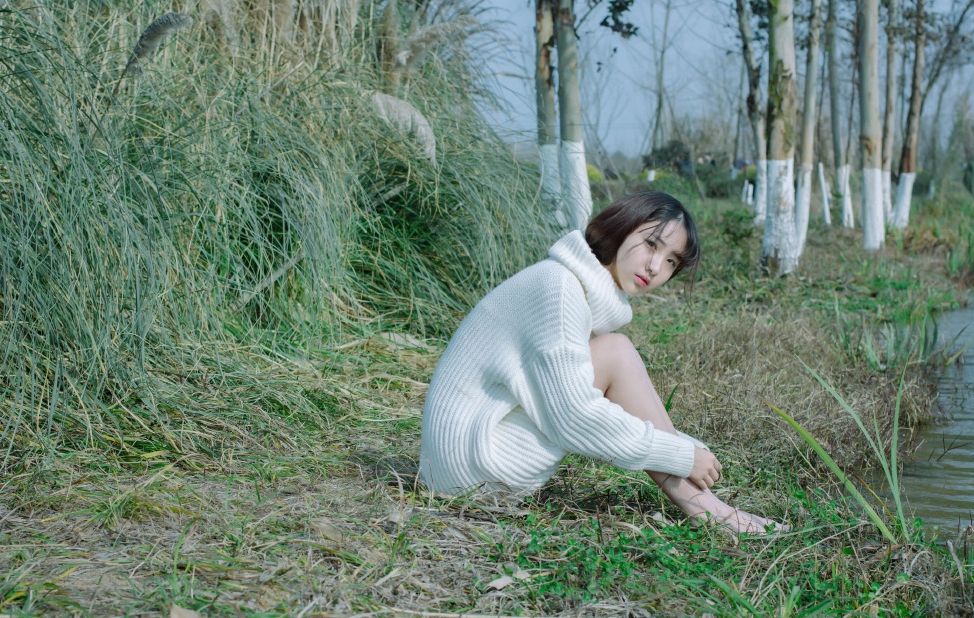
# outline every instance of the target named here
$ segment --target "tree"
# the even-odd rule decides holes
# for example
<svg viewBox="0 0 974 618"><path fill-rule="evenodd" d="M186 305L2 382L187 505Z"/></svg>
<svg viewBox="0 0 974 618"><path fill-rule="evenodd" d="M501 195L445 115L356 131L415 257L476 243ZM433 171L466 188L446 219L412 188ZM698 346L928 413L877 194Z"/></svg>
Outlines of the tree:
<svg viewBox="0 0 974 618"><path fill-rule="evenodd" d="M881 131L879 122L878 81L878 0L859 0L857 19L859 23L860 123L860 139L862 174L862 186L861 190L862 206L863 248L868 251L876 251L884 246L885 228L882 198Z"/></svg>
<svg viewBox="0 0 974 618"><path fill-rule="evenodd" d="M825 26L826 49L828 58L828 66L830 93L830 106L836 186L841 206L842 218L842 226L849 228L854 227L854 221L849 182L850 167L846 161L843 145L841 125L842 113L841 109L840 60L836 45L837 0L829 0L828 7L828 15Z"/></svg>
<svg viewBox="0 0 974 618"><path fill-rule="evenodd" d="M665 87L664 83L665 55L669 44L668 39L668 31L672 0L667 0L665 8L662 38L658 56L654 56L656 63L656 88L657 100L651 144L651 151L662 146L663 137L662 132L663 113L665 102ZM655 30L652 37L655 43Z"/></svg>
<svg viewBox="0 0 974 618"><path fill-rule="evenodd" d="M551 56L555 47L554 14L555 8L551 0L536 0L536 70L535 77L539 155L541 178L541 197L544 202L553 206L558 204L561 191L558 161L558 140L556 124L557 116L555 105L555 82ZM565 226L564 214L559 210L562 220L558 222Z"/></svg>
<svg viewBox="0 0 974 618"><path fill-rule="evenodd" d="M747 114L754 134L755 150L755 164L756 170L753 203L753 211L755 215L755 223L759 225L765 222L767 210L767 154L766 121L762 103L761 82L761 65L756 56L754 49L755 40L751 22L751 14L747 0L736 0L736 9L743 53L748 79Z"/></svg>
<svg viewBox="0 0 974 618"><path fill-rule="evenodd" d="M902 229L908 225L911 198L916 175L916 153L919 129L919 122L922 109L923 76L924 72L926 39L926 0L916 0L916 9L914 15L914 46L915 50L912 75L910 103L900 164L900 173L897 187L896 202L893 215L893 226Z"/></svg>
<svg viewBox="0 0 974 618"><path fill-rule="evenodd" d="M795 80L796 66L794 42L794 0L779 0L770 4L769 26L771 30L767 118L769 130L768 149L768 207L762 247L762 264L769 270L776 269L779 275L790 274L797 266L799 250L795 221L794 162L797 92Z"/></svg>
<svg viewBox="0 0 974 618"><path fill-rule="evenodd" d="M573 0L559 0L555 27L557 42L558 70L558 95L561 143L559 157L559 172L561 179L561 194L569 225L576 229L584 229L592 209L592 200L586 166L578 73L577 51Z"/></svg>
<svg viewBox="0 0 974 618"><path fill-rule="evenodd" d="M892 202L891 195L893 144L895 139L896 107L896 60L898 55L897 44L897 33L899 17L898 0L887 0L887 25L886 29L887 43L886 97L885 106L882 145L882 174L883 208L888 223L892 223Z"/></svg>
<svg viewBox="0 0 974 618"><path fill-rule="evenodd" d="M798 240L798 254L802 254L806 239L809 217L814 159L815 128L817 119L816 108L816 97L821 26L821 0L812 0L809 19L809 30L807 42L806 72L803 110L800 161L796 207L796 221Z"/></svg>
<svg viewBox="0 0 974 618"><path fill-rule="evenodd" d="M919 125L925 99L945 69L956 64L970 46L971 36L963 31L966 20L974 5L974 0L954 4L961 7L954 12L955 18L944 26L940 44L935 51L931 74L924 85L924 69L928 26L925 0L917 0L913 18L915 50L909 109L901 159L900 172L893 215L893 226L902 229L908 226L913 186L916 177Z"/></svg>

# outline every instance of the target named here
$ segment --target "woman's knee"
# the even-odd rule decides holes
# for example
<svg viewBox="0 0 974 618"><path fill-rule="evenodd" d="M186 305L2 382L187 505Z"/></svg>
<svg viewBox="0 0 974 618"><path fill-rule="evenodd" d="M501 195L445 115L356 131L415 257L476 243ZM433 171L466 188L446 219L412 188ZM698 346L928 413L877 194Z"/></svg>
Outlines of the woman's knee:
<svg viewBox="0 0 974 618"><path fill-rule="evenodd" d="M642 364L641 358L629 338L619 333L609 333L592 338L589 342L592 354L592 359L596 375L596 382L605 385L611 383L613 375L635 363Z"/></svg>
<svg viewBox="0 0 974 618"><path fill-rule="evenodd" d="M608 333L592 338L589 343L594 355L597 354L612 357L622 354L628 354L636 349L628 337L619 333Z"/></svg>

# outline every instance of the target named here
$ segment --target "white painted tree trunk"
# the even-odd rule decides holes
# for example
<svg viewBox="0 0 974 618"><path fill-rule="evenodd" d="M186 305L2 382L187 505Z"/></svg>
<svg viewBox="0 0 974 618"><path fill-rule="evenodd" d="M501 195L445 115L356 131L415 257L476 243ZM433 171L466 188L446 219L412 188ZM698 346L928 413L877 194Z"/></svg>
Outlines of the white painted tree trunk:
<svg viewBox="0 0 974 618"><path fill-rule="evenodd" d="M803 253L807 235L810 211L812 180L812 173L811 164L807 165L803 164L799 174L796 201L795 222L797 239L798 257Z"/></svg>
<svg viewBox="0 0 974 618"><path fill-rule="evenodd" d="M882 197L884 218L887 224L891 223L893 217L892 202L892 189L891 182L892 178L891 171L887 169L882 169Z"/></svg>
<svg viewBox="0 0 974 618"><path fill-rule="evenodd" d="M862 191L864 208L862 225L863 233L863 248L869 250L878 250L884 246L885 236L885 226L884 213L881 206L882 192L882 168L863 168Z"/></svg>
<svg viewBox="0 0 974 618"><path fill-rule="evenodd" d="M769 66L767 123L768 127L767 210L762 247L761 263L769 270L776 270L778 275L791 274L797 266L799 251L795 212L794 166L797 117L797 98L793 0L778 0L770 4L769 27Z"/></svg>
<svg viewBox="0 0 974 618"><path fill-rule="evenodd" d="M759 226L764 224L767 216L768 192L768 160L757 160L755 165L756 167L755 180L753 194L753 211L755 215L754 223Z"/></svg>
<svg viewBox="0 0 974 618"><path fill-rule="evenodd" d="M850 182L851 165L845 164L839 168L837 182L841 201L842 215L842 226L851 229L855 227L854 212L851 199Z"/></svg>
<svg viewBox="0 0 974 618"><path fill-rule="evenodd" d="M831 226L830 201L830 190L825 175L823 162L819 162L818 167L818 176L820 187L822 207L823 218L826 226Z"/></svg>
<svg viewBox="0 0 974 618"><path fill-rule="evenodd" d="M746 200L746 204L753 207L754 195L754 189L755 185L751 183L748 183L747 188Z"/></svg>
<svg viewBox="0 0 974 618"><path fill-rule="evenodd" d="M568 224L574 229L584 230L592 211L592 200L585 159L584 142L562 141L559 160L559 170L561 178L562 200L563 208L568 219Z"/></svg>
<svg viewBox="0 0 974 618"><path fill-rule="evenodd" d="M860 35L859 44L860 140L862 168L862 206L863 250L875 251L883 248L885 236L885 219L882 198L882 171L881 150L882 142L878 95L879 89L877 47L878 35L878 0L860 0L858 14L859 31Z"/></svg>
<svg viewBox="0 0 974 618"><path fill-rule="evenodd" d="M558 158L557 112L555 102L555 84L552 63L552 54L555 44L554 10L555 6L552 0L536 0L536 22L535 26L536 42L536 68L535 79L540 172L541 176L541 198L557 225L565 228L567 219L561 209L560 199L561 191Z"/></svg>
<svg viewBox="0 0 974 618"><path fill-rule="evenodd" d="M766 130L766 115L762 92L762 63L755 52L753 30L751 26L751 12L748 0L735 0L735 5L743 54L748 81L747 111L754 137L756 169L756 174L751 203L756 225L764 225L767 213L767 152L768 144Z"/></svg>
<svg viewBox="0 0 974 618"><path fill-rule="evenodd" d="M908 226L913 188L916 176L916 173L910 172L904 172L899 175L896 196L896 203L894 208L893 223L894 228L904 229Z"/></svg>
<svg viewBox="0 0 974 618"><path fill-rule="evenodd" d="M881 155L883 175L882 179L883 187L883 208L887 224L891 223L892 217L891 175L893 152L893 143L895 139L896 93L897 32L899 17L899 11L898 0L886 0L888 21L886 30L887 38L887 56L886 95Z"/></svg>
<svg viewBox="0 0 974 618"><path fill-rule="evenodd" d="M927 25L926 21L925 0L917 0L914 16L914 48L915 52L912 77L911 95L900 165L900 170L893 226L903 230L908 224L914 183L916 178L918 134L924 96L924 78L925 52Z"/></svg>
<svg viewBox="0 0 974 618"><path fill-rule="evenodd" d="M814 156L817 96L818 55L820 46L821 18L821 0L812 0L811 5L807 43L805 86L803 105L802 130L797 200L796 207L796 231L798 238L798 256L803 253L807 236L811 199Z"/></svg>
<svg viewBox="0 0 974 618"><path fill-rule="evenodd" d="M558 91L560 134L561 139L559 165L563 209L571 225L577 229L584 229L591 213L592 199L585 161L578 69L575 22L572 0L559 0L557 18L555 22L558 65Z"/></svg>
<svg viewBox="0 0 974 618"><path fill-rule="evenodd" d="M762 247L763 255L776 255L778 262L778 274L783 275L792 273L797 266L799 256L798 237L796 232L794 174L793 158L779 160L771 160L767 161L768 177L768 203L777 205L770 210L766 219Z"/></svg>

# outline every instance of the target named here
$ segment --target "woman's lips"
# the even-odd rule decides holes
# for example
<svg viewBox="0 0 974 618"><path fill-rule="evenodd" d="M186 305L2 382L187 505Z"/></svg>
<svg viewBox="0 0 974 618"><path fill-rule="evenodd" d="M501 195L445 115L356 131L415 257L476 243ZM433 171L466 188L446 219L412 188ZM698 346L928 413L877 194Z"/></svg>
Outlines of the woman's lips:
<svg viewBox="0 0 974 618"><path fill-rule="evenodd" d="M643 287L648 286L650 282L648 278L642 276L637 274L635 277L638 285L642 286Z"/></svg>

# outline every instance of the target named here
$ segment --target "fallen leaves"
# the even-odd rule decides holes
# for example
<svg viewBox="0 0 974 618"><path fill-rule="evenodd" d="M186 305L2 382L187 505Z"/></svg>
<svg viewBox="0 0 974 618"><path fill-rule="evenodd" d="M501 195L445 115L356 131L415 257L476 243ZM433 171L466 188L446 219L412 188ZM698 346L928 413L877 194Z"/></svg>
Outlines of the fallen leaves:
<svg viewBox="0 0 974 618"><path fill-rule="evenodd" d="M525 581L531 578L531 574L521 569L517 569L510 575L504 575L493 580L486 585L485 590L488 591L501 590L519 581Z"/></svg>
<svg viewBox="0 0 974 618"><path fill-rule="evenodd" d="M346 541L346 537L344 533L328 519L324 518L313 519L308 526L313 530L317 532L325 539L341 545Z"/></svg>

